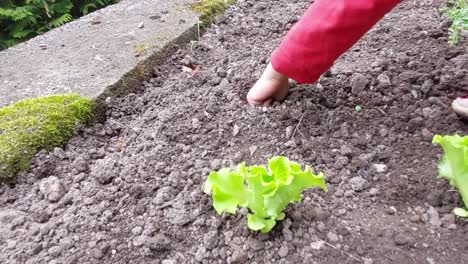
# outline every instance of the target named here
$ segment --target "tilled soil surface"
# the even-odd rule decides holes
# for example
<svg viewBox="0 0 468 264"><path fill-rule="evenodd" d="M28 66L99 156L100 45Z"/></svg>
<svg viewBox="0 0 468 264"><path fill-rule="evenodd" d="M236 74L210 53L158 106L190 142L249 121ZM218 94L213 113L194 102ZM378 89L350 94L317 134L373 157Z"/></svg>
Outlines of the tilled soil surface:
<svg viewBox="0 0 468 264"><path fill-rule="evenodd" d="M143 84L140 93L118 98L108 98L107 122L82 129L64 148L37 155L30 172L19 175L17 184L0 187L0 263L341 263L468 263L467 223L451 214L453 208L462 205L459 195L444 181L436 178L441 149L430 143L434 133L466 133L467 127L448 107L452 99L467 86L468 56L463 46L451 49L447 44L447 22L438 15L437 9L442 3L435 1L405 1L389 14L314 85L294 85L287 102L263 108L252 108L245 103L245 94L268 62L269 54L308 5L308 0L240 0L215 21L199 41L182 48L155 70L154 78ZM247 230L244 209L236 215L216 215L211 205L211 198L202 192L202 184L210 170L233 165L245 160L249 164L264 164L269 158L280 153L326 173L329 192L312 189L305 192L303 202L287 207L287 216L270 234L258 234ZM194 75L180 70L182 66L200 65L200 72ZM358 104L363 111L354 111Z"/></svg>

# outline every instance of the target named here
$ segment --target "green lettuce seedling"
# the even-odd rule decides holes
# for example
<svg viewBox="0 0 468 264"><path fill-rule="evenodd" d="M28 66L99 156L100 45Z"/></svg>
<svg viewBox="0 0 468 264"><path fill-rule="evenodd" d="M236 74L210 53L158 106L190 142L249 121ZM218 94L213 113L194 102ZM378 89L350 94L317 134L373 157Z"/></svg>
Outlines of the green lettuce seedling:
<svg viewBox="0 0 468 264"><path fill-rule="evenodd" d="M439 177L447 179L451 185L456 187L461 195L463 201L465 205L465 207L468 206L468 136L462 137L458 135L448 136L435 135L433 139L433 143L438 143L444 149L444 154L438 167L439 169ZM461 208L456 208L453 212L460 217L468 217L468 210Z"/></svg>
<svg viewBox="0 0 468 264"><path fill-rule="evenodd" d="M277 156L269 160L268 169L264 166L252 166L246 167L245 163L239 164L235 170L224 168L218 171L212 171L209 175L204 187L205 193L212 194L213 206L219 215L224 211L234 215L238 207L246 207L250 210L247 219L248 227L252 230L264 233L269 232L275 225L277 220L282 220L285 215L283 211L290 202L300 202L301 198L301 194L304 189L315 186L321 187L323 191L327 191L323 173L315 175L309 166L305 166L303 171L299 163L291 161L287 157Z"/></svg>

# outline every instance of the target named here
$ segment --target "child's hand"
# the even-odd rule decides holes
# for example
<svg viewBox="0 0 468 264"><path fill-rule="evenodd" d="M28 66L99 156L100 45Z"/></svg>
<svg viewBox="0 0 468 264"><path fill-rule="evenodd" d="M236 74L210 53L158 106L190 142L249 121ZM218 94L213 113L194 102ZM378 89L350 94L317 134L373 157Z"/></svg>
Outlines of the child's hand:
<svg viewBox="0 0 468 264"><path fill-rule="evenodd" d="M287 97L289 89L289 84L288 77L274 70L270 62L265 70L262 76L250 90L247 95L247 100L250 105L267 105L274 101L282 101Z"/></svg>

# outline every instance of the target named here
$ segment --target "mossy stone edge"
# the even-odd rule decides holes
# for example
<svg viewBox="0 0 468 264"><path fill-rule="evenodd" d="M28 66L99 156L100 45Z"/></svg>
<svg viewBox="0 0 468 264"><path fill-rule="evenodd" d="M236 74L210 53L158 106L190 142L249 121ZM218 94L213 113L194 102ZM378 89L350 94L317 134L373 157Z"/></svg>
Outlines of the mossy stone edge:
<svg viewBox="0 0 468 264"><path fill-rule="evenodd" d="M202 26L205 27L209 25L213 21L216 16L220 14L236 1L237 0L201 0L197 2L192 4L191 6L193 10L200 13L201 14L200 19L201 23L202 21Z"/></svg>
<svg viewBox="0 0 468 264"><path fill-rule="evenodd" d="M95 107L95 101L76 94L62 94L21 100L12 105L0 108L0 181L5 182L14 181L17 172L29 169L31 158L41 149L50 150L56 147L62 146L73 134L75 128L80 124L86 124L92 120Z"/></svg>

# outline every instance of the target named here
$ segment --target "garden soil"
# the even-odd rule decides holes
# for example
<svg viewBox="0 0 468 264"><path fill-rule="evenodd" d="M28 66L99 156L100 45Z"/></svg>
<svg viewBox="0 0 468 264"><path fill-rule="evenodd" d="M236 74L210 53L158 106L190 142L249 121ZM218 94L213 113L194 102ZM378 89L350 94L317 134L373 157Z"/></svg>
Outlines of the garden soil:
<svg viewBox="0 0 468 264"><path fill-rule="evenodd" d="M199 40L182 47L155 70L153 78L141 84L141 91L121 98L107 98L106 122L79 129L76 135L65 147L36 155L31 171L18 175L17 183L0 187L0 263L278 263L468 263L467 223L450 213L453 208L463 206L460 197L446 181L437 178L437 165L442 153L441 148L430 143L435 133L466 133L468 126L449 109L450 102L467 87L468 56L463 43L457 47L448 47L447 40L448 21L440 16L437 10L443 3L438 1L406 1L399 5L350 50L314 85L293 84L291 94L284 103L254 109L245 102L246 93L267 64L271 52L309 4L307 0L240 0L214 22ZM267 235L247 230L245 209L234 215L217 215L213 209L210 196L202 193L202 185L210 171L245 161L249 164L264 164L273 155L284 155L325 173L329 191L325 193L318 189L306 190L301 203L290 205L286 210L286 217Z"/></svg>

